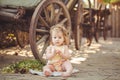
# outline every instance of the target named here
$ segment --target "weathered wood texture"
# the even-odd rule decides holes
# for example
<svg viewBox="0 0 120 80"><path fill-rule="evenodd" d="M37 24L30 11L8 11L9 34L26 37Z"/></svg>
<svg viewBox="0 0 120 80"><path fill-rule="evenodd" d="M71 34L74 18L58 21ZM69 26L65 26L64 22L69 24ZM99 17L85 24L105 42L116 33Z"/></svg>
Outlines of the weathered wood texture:
<svg viewBox="0 0 120 80"><path fill-rule="evenodd" d="M115 38L120 37L120 6L111 6L110 10L111 8L111 14L109 20L109 24L112 25L112 29L110 33L109 31L109 35L112 37L117 37Z"/></svg>

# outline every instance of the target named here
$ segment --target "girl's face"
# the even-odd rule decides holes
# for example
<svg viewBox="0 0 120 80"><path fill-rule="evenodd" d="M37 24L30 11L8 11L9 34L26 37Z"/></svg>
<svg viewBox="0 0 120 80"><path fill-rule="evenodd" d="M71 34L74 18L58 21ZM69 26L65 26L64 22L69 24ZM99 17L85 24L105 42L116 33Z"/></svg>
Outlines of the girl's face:
<svg viewBox="0 0 120 80"><path fill-rule="evenodd" d="M53 45L58 46L64 45L63 44L64 40L63 33L61 31L55 32L57 31L53 31L52 34L52 41Z"/></svg>

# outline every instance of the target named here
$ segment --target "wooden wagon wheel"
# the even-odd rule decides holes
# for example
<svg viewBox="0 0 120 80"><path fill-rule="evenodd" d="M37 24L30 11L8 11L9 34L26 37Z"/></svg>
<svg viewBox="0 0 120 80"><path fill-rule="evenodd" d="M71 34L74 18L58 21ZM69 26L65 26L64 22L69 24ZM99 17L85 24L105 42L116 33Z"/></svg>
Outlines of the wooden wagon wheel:
<svg viewBox="0 0 120 80"><path fill-rule="evenodd" d="M82 37L82 28L81 24L83 20L83 16L82 13L83 15L83 10L82 1L80 0L78 1L78 5L76 15L75 17L76 19L74 27L75 27L74 31L75 37L74 35L75 39L75 48L78 50L80 50L81 43Z"/></svg>
<svg viewBox="0 0 120 80"><path fill-rule="evenodd" d="M15 34L16 32L15 36L16 35L17 42L20 47L22 48L26 47L24 46L28 44L28 32L24 32L20 30L16 29Z"/></svg>
<svg viewBox="0 0 120 80"><path fill-rule="evenodd" d="M44 59L42 58L43 54L44 53L46 48L49 44L49 31L51 27L52 26L59 23L63 23L69 32L70 32L71 28L71 22L69 13L66 7L63 2L62 2L59 0L43 0L37 7L34 12L31 20L29 34L30 44L33 54L36 59L44 62Z"/></svg>
<svg viewBox="0 0 120 80"><path fill-rule="evenodd" d="M99 42L100 33L99 35L100 31L100 15L102 7L102 5L101 3L98 9L97 15L97 19L95 31L94 35L96 42Z"/></svg>
<svg viewBox="0 0 120 80"><path fill-rule="evenodd" d="M17 22L15 22L14 26L15 24L14 29L14 30L17 42L20 47L22 48L26 47L24 46L27 45L29 42L28 37L29 39L28 34L29 34L28 31L22 30L21 31L21 26L24 27L27 25L23 22L20 23L20 24Z"/></svg>

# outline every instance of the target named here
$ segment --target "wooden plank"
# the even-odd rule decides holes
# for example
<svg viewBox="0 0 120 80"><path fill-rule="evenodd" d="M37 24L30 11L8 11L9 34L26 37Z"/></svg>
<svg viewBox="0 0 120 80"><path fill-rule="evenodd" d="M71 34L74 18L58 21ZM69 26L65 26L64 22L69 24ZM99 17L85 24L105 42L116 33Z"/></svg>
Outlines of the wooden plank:
<svg viewBox="0 0 120 80"><path fill-rule="evenodd" d="M119 30L118 28L119 35L119 39L120 37L120 8L118 8L118 24Z"/></svg>
<svg viewBox="0 0 120 80"><path fill-rule="evenodd" d="M16 15L16 14L3 11L0 11L0 16L2 16L14 18Z"/></svg>
<svg viewBox="0 0 120 80"><path fill-rule="evenodd" d="M116 37L119 37L119 25L118 27L119 21L118 23L119 18L118 15L119 17L118 10L118 6L116 6L116 16L115 14L116 18Z"/></svg>

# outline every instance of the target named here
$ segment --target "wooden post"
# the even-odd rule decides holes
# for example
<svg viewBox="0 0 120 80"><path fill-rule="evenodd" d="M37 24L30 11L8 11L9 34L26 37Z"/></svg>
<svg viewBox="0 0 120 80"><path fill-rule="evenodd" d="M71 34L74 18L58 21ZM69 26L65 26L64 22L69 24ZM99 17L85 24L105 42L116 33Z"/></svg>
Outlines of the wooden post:
<svg viewBox="0 0 120 80"><path fill-rule="evenodd" d="M119 31L120 29L120 8L118 8L118 22L119 24L118 23ZM119 38L120 36L120 31L119 32Z"/></svg>
<svg viewBox="0 0 120 80"><path fill-rule="evenodd" d="M117 37L115 35L115 31L116 27L115 22L116 16L115 18L116 13L115 15L115 10L116 9L112 8L112 21L113 31L112 29L113 33L113 37ZM113 6L112 5L112 7L113 7Z"/></svg>

